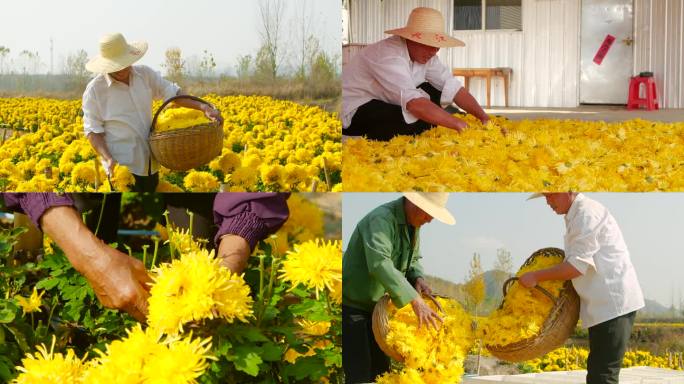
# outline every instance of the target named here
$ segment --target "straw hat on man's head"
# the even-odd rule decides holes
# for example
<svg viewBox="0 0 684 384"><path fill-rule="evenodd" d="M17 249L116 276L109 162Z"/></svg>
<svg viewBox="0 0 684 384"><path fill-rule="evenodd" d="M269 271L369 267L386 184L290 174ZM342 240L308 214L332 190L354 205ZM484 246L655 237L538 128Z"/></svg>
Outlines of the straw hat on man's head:
<svg viewBox="0 0 684 384"><path fill-rule="evenodd" d="M445 30L445 24L444 19L441 13L435 9L424 7L420 7L414 9L409 16L406 27L385 31L385 33L400 36L406 39L430 46L439 48L446 47L454 47L465 46L465 43L458 39L451 37Z"/></svg>
<svg viewBox="0 0 684 384"><path fill-rule="evenodd" d="M146 53L148 46L146 42L136 42L128 43L125 39L122 34L118 33L104 35L100 40L100 55L86 63L86 69L95 73L110 73L119 71L131 65L142 57Z"/></svg>
<svg viewBox="0 0 684 384"><path fill-rule="evenodd" d="M412 203L434 218L446 224L453 225L455 224L455 218L446 207L446 205L449 195L448 193L438 192L433 193L417 192L406 192L402 194Z"/></svg>

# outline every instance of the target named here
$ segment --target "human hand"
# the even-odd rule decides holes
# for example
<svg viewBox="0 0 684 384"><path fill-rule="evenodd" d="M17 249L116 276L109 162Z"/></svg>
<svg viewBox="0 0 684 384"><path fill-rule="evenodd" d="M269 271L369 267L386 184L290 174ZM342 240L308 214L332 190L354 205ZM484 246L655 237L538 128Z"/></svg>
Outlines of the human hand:
<svg viewBox="0 0 684 384"><path fill-rule="evenodd" d="M468 127L466 122L460 119L456 118L456 122L455 122L453 127L452 128L456 130L459 133L461 133Z"/></svg>
<svg viewBox="0 0 684 384"><path fill-rule="evenodd" d="M519 280L520 284L527 288L531 288L537 285L538 284L538 280L533 270L532 272L528 272L520 276Z"/></svg>
<svg viewBox="0 0 684 384"><path fill-rule="evenodd" d="M102 305L108 308L119 309L128 313L137 320L141 322L145 321L148 311L149 285L152 281L147 272L142 262L102 243L101 244L98 256L92 263L85 264L80 271L85 276Z"/></svg>
<svg viewBox="0 0 684 384"><path fill-rule="evenodd" d="M101 158L101 163L104 169L106 174L111 177L114 173L113 173L116 166L118 164L113 158L109 157L110 158Z"/></svg>
<svg viewBox="0 0 684 384"><path fill-rule="evenodd" d="M435 330L439 329L440 324L443 323L443 319L431 308L426 304L419 294L415 299L411 301L412 308L418 319L419 329L424 324L427 326L431 325Z"/></svg>
<svg viewBox="0 0 684 384"><path fill-rule="evenodd" d="M227 268L234 273L242 273L246 267L251 253L250 245L245 239L240 236L232 234L221 235L218 251L218 257L222 266Z"/></svg>
<svg viewBox="0 0 684 384"><path fill-rule="evenodd" d="M425 281L422 277L418 277L415 282L415 288L417 292L421 295L425 294L426 295L432 295L432 291Z"/></svg>
<svg viewBox="0 0 684 384"><path fill-rule="evenodd" d="M218 122L221 127L223 124L223 119L221 114L219 110L215 108L205 104L202 110L207 118L211 119L213 121Z"/></svg>

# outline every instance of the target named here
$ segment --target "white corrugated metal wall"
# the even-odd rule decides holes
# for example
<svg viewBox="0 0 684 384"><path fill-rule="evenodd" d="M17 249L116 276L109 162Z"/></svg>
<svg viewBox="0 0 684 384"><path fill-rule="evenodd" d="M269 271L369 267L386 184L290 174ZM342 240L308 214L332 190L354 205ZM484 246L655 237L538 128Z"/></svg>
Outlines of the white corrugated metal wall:
<svg viewBox="0 0 684 384"><path fill-rule="evenodd" d="M453 31L452 35L466 41L466 47L440 50L440 57L448 65L454 67L510 67L514 70L509 92L510 106L545 107L574 107L578 105L579 58L580 0L522 0L522 31ZM684 0L635 0L635 49L634 72L650 70L655 73L662 108L684 108ZM418 6L429 6L440 10L445 17L449 30L452 25L452 0L351 0L350 5L350 35L352 43L372 43L385 37L384 30L404 25L411 9ZM492 82L492 106L504 106L503 83L499 78ZM472 79L471 91L480 103L485 103L486 94L484 79Z"/></svg>
<svg viewBox="0 0 684 384"><path fill-rule="evenodd" d="M635 51L634 74L644 71L652 71L656 80L661 108L684 108L684 0L635 0Z"/></svg>

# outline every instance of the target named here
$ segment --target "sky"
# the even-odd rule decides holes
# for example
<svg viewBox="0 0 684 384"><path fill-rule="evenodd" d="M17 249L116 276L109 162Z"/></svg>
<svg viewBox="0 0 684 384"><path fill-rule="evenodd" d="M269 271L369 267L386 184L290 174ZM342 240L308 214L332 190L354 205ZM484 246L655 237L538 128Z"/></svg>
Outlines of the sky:
<svg viewBox="0 0 684 384"><path fill-rule="evenodd" d="M84 48L90 59L99 53L98 41L102 35L113 32L121 32L128 41L147 41L149 45L148 53L139 62L161 71L165 49L173 47L180 47L184 57L200 60L205 49L212 53L217 63L217 72L233 71L238 56L250 54L254 57L260 45L260 31L259 0L144 0L62 0L58 1L42 0L0 0L2 4L2 21L0 25L0 45L10 48L9 58L16 58L21 51L37 52L44 64L39 72L46 73L50 68L50 38L54 43L53 65L55 74L61 72L65 58L72 53ZM334 55L341 55L341 0L284 0L286 25L283 35L283 47L291 51L298 51L297 36L301 28L302 10L307 21L305 25L317 36L324 51Z"/></svg>
<svg viewBox="0 0 684 384"><path fill-rule="evenodd" d="M447 206L456 218L456 225L450 226L435 220L421 228L421 241L422 263L426 273L457 283L462 283L466 279L473 252L479 252L484 270L493 269L498 247L510 250L515 271L537 249L547 247L563 248L564 220L547 206L544 198L525 201L530 194L510 193L452 193ZM646 297L669 307L674 298L675 307L684 297L684 234L684 193L588 193L587 196L598 201L608 208L618 222L630 252L643 291ZM397 193L343 193L343 246L346 250L346 245L357 223L364 215L377 206L402 196Z"/></svg>

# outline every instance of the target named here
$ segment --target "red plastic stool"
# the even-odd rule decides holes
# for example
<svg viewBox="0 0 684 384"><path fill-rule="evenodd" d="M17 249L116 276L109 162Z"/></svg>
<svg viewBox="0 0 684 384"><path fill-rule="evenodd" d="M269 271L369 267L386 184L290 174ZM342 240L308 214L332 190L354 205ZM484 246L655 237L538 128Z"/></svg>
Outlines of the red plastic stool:
<svg viewBox="0 0 684 384"><path fill-rule="evenodd" d="M643 105L648 110L655 110L659 109L656 86L653 77L636 76L630 78L629 92L627 108L630 110L638 108ZM640 98L640 90L641 84L645 84L645 98Z"/></svg>

